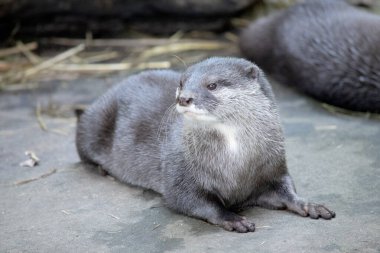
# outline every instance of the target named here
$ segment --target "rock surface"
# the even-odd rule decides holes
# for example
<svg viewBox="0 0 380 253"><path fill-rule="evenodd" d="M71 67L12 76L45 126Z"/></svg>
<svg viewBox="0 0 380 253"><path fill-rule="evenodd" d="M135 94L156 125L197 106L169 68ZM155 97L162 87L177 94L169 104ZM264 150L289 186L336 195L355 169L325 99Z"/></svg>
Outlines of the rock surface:
<svg viewBox="0 0 380 253"><path fill-rule="evenodd" d="M286 87L273 83L279 106L286 137L288 164L300 195L327 205L337 213L337 217L332 221L315 220L300 217L287 212L255 208L245 212L246 217L256 222L256 232L247 234L230 233L201 221L173 213L165 207L157 194L122 184L107 177L103 177L79 164L74 143L75 117L69 118L42 116L49 130L45 132L40 129L35 116L34 107L38 100L43 104L50 100L58 104L89 103L113 84L117 77L109 79L81 79L66 83L52 82L43 83L38 90L13 93L0 93L0 252L243 252L379 252L380 197L380 135L379 120L358 116L352 116L330 113L315 102ZM19 163L26 159L25 150L33 150L40 159L40 165L33 168L20 167Z"/></svg>

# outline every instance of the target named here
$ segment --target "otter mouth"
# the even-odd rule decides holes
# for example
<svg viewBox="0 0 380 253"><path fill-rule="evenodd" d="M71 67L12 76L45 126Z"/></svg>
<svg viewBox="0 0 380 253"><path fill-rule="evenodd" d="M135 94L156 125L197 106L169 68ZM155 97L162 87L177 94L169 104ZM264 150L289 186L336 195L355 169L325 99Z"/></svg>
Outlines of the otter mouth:
<svg viewBox="0 0 380 253"><path fill-rule="evenodd" d="M181 114L187 119L201 121L213 121L213 122L217 121L217 118L209 113L207 110L196 108L193 104L189 106L182 106L178 104L176 106L177 111Z"/></svg>
<svg viewBox="0 0 380 253"><path fill-rule="evenodd" d="M177 104L176 108L178 112L182 114L193 115L204 115L209 113L206 110L202 109L196 108L193 104L189 106L182 106L178 104Z"/></svg>

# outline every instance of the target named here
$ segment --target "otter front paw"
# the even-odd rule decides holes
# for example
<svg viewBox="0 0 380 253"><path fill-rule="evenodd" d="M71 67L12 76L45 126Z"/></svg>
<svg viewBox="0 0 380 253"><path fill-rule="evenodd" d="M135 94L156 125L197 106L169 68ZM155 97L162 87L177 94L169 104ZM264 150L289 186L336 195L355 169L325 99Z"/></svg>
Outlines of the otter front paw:
<svg viewBox="0 0 380 253"><path fill-rule="evenodd" d="M311 218L316 219L320 218L327 219L331 219L335 217L335 212L334 212L330 210L326 207L324 205L312 203L309 203L301 201L296 204L289 207L290 210L299 214L300 215L305 217L308 216Z"/></svg>
<svg viewBox="0 0 380 253"><path fill-rule="evenodd" d="M244 217L240 217L237 219L225 221L222 222L221 226L228 231L235 231L241 233L254 232L255 230L255 224L252 222L245 219L247 218Z"/></svg>
<svg viewBox="0 0 380 253"><path fill-rule="evenodd" d="M335 217L335 212L334 212L330 210L326 207L324 205L312 203L308 203L303 206L303 209L307 214L310 218L316 219L320 218L327 219L331 219Z"/></svg>

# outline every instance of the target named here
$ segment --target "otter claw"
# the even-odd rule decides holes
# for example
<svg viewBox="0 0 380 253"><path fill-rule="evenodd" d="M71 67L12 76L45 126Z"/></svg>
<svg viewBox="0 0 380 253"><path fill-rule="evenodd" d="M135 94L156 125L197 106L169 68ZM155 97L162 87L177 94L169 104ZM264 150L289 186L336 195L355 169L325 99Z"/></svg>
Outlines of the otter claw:
<svg viewBox="0 0 380 253"><path fill-rule="evenodd" d="M320 218L327 219L331 219L335 217L335 212L334 212L330 210L326 207L325 206L320 204L308 203L309 204L305 205L303 209L305 210L310 217L311 218L316 219Z"/></svg>
<svg viewBox="0 0 380 253"><path fill-rule="evenodd" d="M255 232L255 225L254 223L242 218L241 220L235 221L224 221L222 225L224 229L225 229L228 231L235 231L239 233Z"/></svg>

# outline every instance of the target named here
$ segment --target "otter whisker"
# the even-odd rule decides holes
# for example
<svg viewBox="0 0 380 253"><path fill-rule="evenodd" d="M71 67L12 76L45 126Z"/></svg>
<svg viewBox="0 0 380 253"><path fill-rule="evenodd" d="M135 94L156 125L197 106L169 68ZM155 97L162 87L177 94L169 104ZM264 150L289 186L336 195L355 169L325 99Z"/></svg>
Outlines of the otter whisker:
<svg viewBox="0 0 380 253"><path fill-rule="evenodd" d="M158 141L161 137L161 136L163 129L166 125L168 116L169 116L172 109L175 108L176 103L173 103L166 109L162 117L156 134L157 139Z"/></svg>

